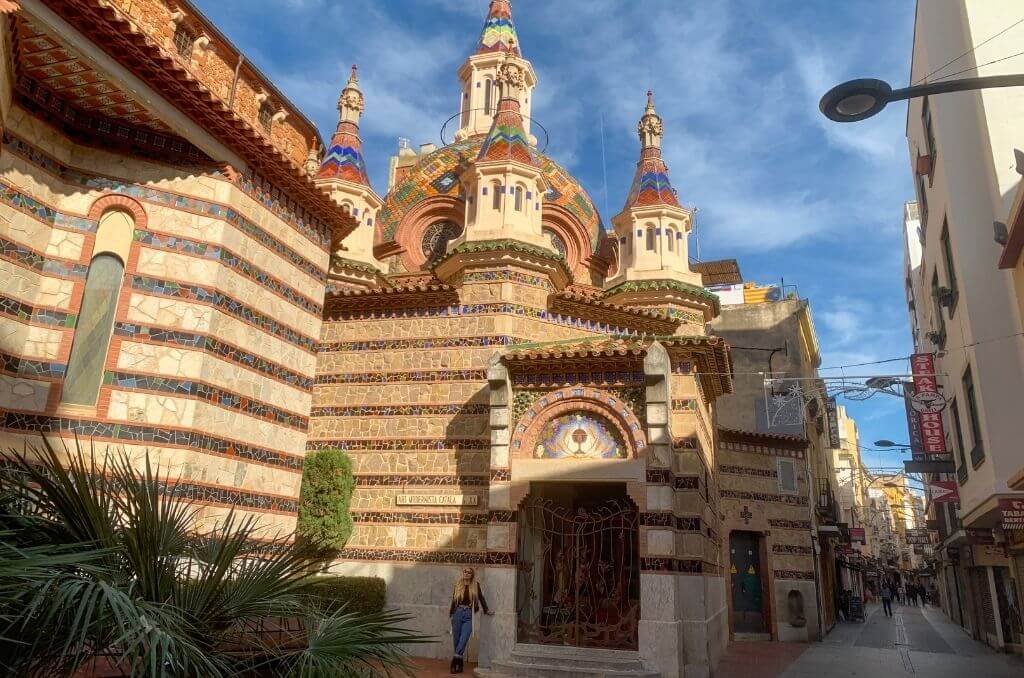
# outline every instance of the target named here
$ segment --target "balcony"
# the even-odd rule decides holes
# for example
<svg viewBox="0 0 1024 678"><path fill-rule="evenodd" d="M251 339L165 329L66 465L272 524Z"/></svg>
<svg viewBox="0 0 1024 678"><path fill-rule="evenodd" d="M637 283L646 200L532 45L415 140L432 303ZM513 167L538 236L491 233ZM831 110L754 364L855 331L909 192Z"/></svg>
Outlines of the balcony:
<svg viewBox="0 0 1024 678"><path fill-rule="evenodd" d="M818 483L817 502L815 507L817 514L824 522L834 524L839 521L840 513L840 508L838 503L835 498L834 492L830 484L827 479L820 479Z"/></svg>

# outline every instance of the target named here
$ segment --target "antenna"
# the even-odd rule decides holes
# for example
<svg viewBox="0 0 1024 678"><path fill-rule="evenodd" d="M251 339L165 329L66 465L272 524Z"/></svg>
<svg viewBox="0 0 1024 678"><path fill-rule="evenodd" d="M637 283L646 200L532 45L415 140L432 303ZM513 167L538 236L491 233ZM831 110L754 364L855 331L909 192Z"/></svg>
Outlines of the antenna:
<svg viewBox="0 0 1024 678"><path fill-rule="evenodd" d="M699 232L697 219L699 208L695 207L693 209L693 224L694 240L696 252L696 261L701 262Z"/></svg>
<svg viewBox="0 0 1024 678"><path fill-rule="evenodd" d="M604 187L604 214L606 218L610 218L610 216L608 205L608 191L607 168L605 145L604 116L602 111L600 118L601 150L602 150L602 164Z"/></svg>

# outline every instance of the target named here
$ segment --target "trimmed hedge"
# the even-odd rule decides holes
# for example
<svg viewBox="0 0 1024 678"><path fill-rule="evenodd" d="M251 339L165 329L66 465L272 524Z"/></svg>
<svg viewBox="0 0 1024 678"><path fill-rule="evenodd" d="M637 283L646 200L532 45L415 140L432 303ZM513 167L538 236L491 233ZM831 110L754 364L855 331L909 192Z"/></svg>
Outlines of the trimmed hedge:
<svg viewBox="0 0 1024 678"><path fill-rule="evenodd" d="M327 610L333 612L343 607L349 612L368 614L377 613L384 609L386 598L386 585L383 579L375 577L335 576L324 575L313 578L308 591L313 595L318 596Z"/></svg>
<svg viewBox="0 0 1024 678"><path fill-rule="evenodd" d="M353 530L353 522L350 512L350 503L354 485L351 462L345 453L336 449L326 449L307 454L304 461L302 482L298 512L297 536L300 541L324 552L338 551L344 547Z"/></svg>

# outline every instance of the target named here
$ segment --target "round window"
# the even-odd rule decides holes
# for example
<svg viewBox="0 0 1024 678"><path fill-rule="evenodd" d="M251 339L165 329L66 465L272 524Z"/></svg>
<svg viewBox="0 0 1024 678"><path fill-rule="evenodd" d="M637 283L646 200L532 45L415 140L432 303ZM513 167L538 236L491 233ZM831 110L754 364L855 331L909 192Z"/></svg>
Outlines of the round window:
<svg viewBox="0 0 1024 678"><path fill-rule="evenodd" d="M459 236L462 232L462 228L456 223L449 221L440 221L429 226L424 233L421 243L422 252L428 263L434 263L446 254L448 243Z"/></svg>

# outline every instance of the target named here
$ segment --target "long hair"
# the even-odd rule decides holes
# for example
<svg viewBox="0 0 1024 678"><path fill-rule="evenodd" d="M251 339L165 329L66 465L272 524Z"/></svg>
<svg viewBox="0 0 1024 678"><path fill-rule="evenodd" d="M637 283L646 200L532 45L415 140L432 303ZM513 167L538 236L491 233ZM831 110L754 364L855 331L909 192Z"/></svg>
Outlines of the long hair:
<svg viewBox="0 0 1024 678"><path fill-rule="evenodd" d="M475 570L473 577L467 582L461 575L454 585L453 596L453 600L457 604L462 600L467 593L472 609L476 609L478 604L479 594L479 586L475 576Z"/></svg>

